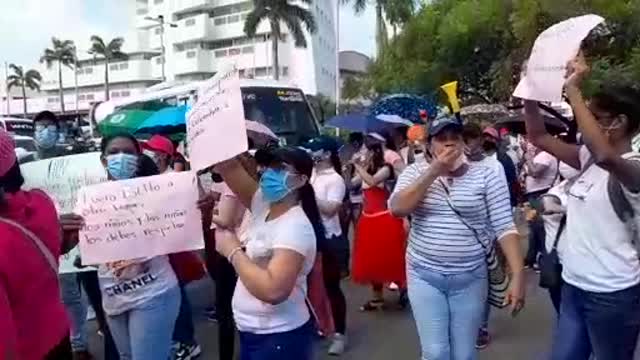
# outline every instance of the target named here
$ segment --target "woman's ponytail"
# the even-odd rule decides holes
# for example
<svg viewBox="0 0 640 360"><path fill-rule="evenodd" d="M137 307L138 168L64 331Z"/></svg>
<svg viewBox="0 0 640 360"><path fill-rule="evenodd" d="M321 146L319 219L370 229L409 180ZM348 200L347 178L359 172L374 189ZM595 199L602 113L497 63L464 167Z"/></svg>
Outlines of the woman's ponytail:
<svg viewBox="0 0 640 360"><path fill-rule="evenodd" d="M303 187L299 189L299 198L301 202L301 205L305 213L313 227L316 238L317 251L321 251L326 248L326 236L324 227L317 204L314 189L310 183L306 183Z"/></svg>
<svg viewBox="0 0 640 360"><path fill-rule="evenodd" d="M332 165L334 169L338 174L342 174L342 165L338 154L336 151L332 151L330 156L330 160Z"/></svg>

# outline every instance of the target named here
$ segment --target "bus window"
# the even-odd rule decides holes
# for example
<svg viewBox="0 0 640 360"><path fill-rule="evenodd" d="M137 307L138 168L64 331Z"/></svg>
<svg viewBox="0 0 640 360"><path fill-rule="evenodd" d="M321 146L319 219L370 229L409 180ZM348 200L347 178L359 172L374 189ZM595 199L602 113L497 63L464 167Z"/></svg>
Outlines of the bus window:
<svg viewBox="0 0 640 360"><path fill-rule="evenodd" d="M308 104L301 90L293 89L266 87L242 87L242 91L245 114L248 120L259 122L267 126L276 134L284 138L287 144L297 144L314 137L318 135L318 130L315 121Z"/></svg>

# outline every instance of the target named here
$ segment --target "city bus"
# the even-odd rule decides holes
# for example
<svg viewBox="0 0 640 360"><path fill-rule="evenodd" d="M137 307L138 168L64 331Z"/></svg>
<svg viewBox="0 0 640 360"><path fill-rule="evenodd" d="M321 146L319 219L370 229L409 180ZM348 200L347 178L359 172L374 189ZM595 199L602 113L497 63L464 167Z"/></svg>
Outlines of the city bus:
<svg viewBox="0 0 640 360"><path fill-rule="evenodd" d="M319 127L311 107L305 95L301 89L275 81L250 79L241 79L241 88L246 119L259 122L270 128L280 139L283 144L296 145L319 134ZM161 101L173 105L191 104L196 100L197 90L204 82L193 82L188 84L163 88L164 84L160 84L150 88L144 93L124 99L113 100L97 104L91 112L91 119L96 125L110 114L121 109L128 109L142 107L145 103Z"/></svg>

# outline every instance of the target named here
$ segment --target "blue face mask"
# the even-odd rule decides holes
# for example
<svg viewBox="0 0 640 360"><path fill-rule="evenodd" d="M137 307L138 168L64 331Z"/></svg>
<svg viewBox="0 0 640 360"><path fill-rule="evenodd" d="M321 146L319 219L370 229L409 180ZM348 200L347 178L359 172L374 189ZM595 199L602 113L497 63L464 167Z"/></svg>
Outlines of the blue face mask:
<svg viewBox="0 0 640 360"><path fill-rule="evenodd" d="M35 139L37 143L40 148L48 149L52 148L56 145L58 138L58 131L57 127L53 125L47 126L36 126L35 133Z"/></svg>
<svg viewBox="0 0 640 360"><path fill-rule="evenodd" d="M138 169L138 158L136 155L121 153L114 154L106 156L107 164L107 169L112 178L116 180L122 180L129 179L134 177Z"/></svg>
<svg viewBox="0 0 640 360"><path fill-rule="evenodd" d="M283 170L277 170L269 168L265 170L260 180L260 188L265 200L270 203L274 203L280 201L286 197L292 190L288 187L287 182L288 172Z"/></svg>

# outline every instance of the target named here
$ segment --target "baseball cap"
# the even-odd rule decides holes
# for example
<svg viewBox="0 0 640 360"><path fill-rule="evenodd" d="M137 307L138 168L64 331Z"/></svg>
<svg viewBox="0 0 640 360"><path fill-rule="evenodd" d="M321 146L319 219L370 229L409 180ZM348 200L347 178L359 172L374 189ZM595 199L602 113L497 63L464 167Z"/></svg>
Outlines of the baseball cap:
<svg viewBox="0 0 640 360"><path fill-rule="evenodd" d="M147 141L141 144L142 148L148 150L156 152L160 152L169 155L173 155L175 152L174 146L170 139L160 135L154 135Z"/></svg>
<svg viewBox="0 0 640 360"><path fill-rule="evenodd" d="M325 135L321 135L321 136L311 139L302 145L303 148L312 152L323 151L335 152L339 150L340 145L336 139L332 137Z"/></svg>
<svg viewBox="0 0 640 360"><path fill-rule="evenodd" d="M0 177L6 175L9 171L16 163L17 159L15 151L15 143L13 139L9 133L4 130L5 129L0 128Z"/></svg>
<svg viewBox="0 0 640 360"><path fill-rule="evenodd" d="M463 126L461 122L457 119L453 117L447 116L440 116L429 123L428 127L428 131L429 137L437 136L440 133L445 129L450 128L462 132Z"/></svg>
<svg viewBox="0 0 640 360"><path fill-rule="evenodd" d="M483 130L483 135L486 135L490 137L496 142L500 139L500 137L499 133L495 128L491 127L488 127Z"/></svg>

